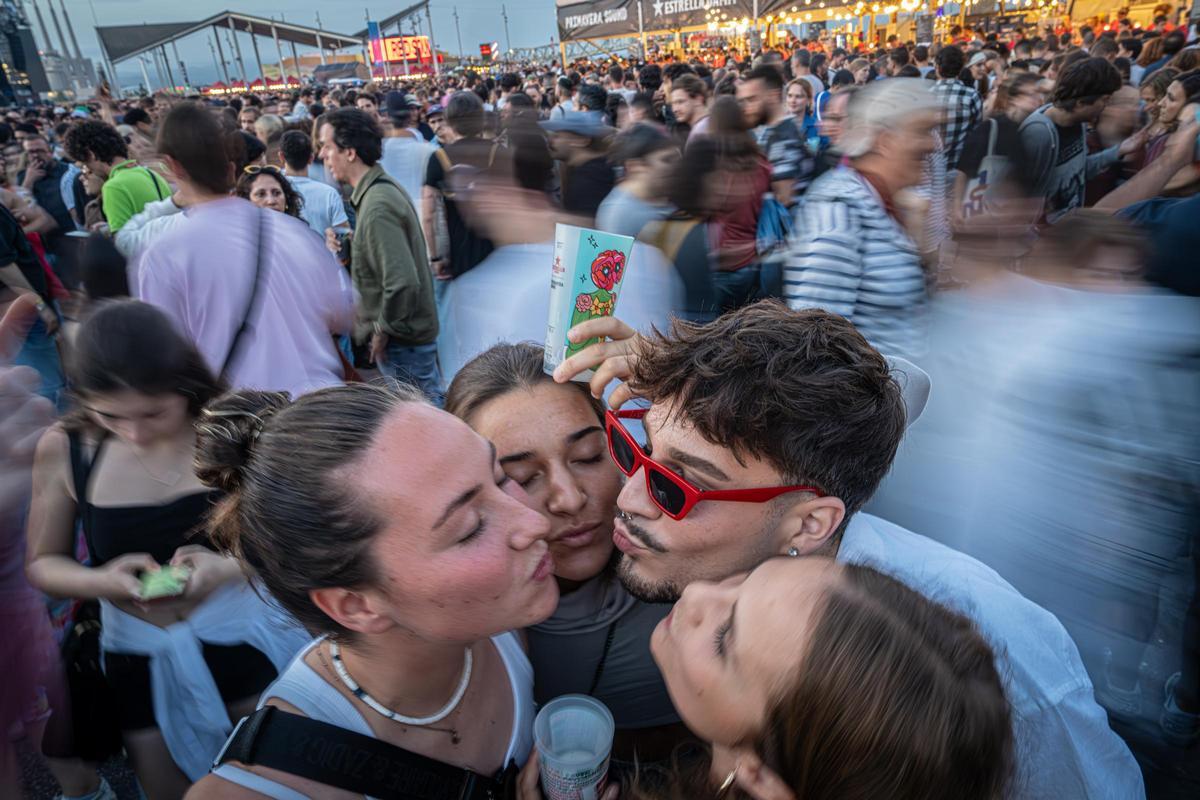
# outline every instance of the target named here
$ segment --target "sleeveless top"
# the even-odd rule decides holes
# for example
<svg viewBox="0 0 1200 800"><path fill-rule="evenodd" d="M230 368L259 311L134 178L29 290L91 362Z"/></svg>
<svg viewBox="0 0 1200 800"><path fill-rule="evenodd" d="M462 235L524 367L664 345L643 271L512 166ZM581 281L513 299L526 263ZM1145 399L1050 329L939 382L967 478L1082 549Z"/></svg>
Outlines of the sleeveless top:
<svg viewBox="0 0 1200 800"><path fill-rule="evenodd" d="M293 705L304 715L360 734L377 738L366 720L350 700L322 677L305 662L305 656L326 638L319 637L298 653L289 666L263 694L258 707L263 707L268 699L275 698ZM533 695L533 670L515 634L508 631L491 639L501 658L508 675L513 698L513 726L504 760L505 765L514 761L519 768L529 758L533 745L533 727L536 711ZM307 796L297 790L228 763L215 767L213 774L276 800L307 800Z"/></svg>
<svg viewBox="0 0 1200 800"><path fill-rule="evenodd" d="M126 553L146 552L159 563L167 563L179 547L188 544L198 544L212 549L207 537L196 534L206 513L221 494L215 491L203 491L185 495L161 505L94 506L88 500L90 479L109 437L101 438L91 461L85 460L81 437L77 432L70 432L69 437L71 464L78 511L88 548L90 566L98 567Z"/></svg>

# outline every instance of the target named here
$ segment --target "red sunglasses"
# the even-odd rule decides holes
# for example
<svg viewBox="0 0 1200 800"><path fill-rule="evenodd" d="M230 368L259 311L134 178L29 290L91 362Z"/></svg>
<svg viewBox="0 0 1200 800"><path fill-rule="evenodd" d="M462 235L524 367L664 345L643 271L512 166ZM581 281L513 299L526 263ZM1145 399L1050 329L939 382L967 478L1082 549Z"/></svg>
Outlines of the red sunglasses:
<svg viewBox="0 0 1200 800"><path fill-rule="evenodd" d="M700 501L750 502L759 503L768 501L782 494L800 491L812 492L819 497L825 496L824 491L812 486L793 486L747 489L703 491L696 488L670 469L651 458L620 423L620 419L643 419L648 409L632 409L619 411L605 410L605 423L610 455L623 474L630 478L644 467L649 495L656 506L672 519L681 521Z"/></svg>

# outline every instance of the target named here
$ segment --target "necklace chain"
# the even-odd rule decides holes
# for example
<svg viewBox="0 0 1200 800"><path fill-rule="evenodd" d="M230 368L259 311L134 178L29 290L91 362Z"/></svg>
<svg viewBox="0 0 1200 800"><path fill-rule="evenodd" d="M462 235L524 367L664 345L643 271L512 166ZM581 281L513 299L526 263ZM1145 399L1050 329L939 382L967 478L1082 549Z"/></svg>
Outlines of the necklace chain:
<svg viewBox="0 0 1200 800"><path fill-rule="evenodd" d="M473 660L471 648L464 648L464 665L462 677L453 695L443 708L428 717L410 717L388 708L376 700L368 693L352 678L341 659L339 645L335 642L329 641L329 649L335 671L342 682L354 695L374 711L389 719L409 725L418 726L427 726L441 721L450 715L461 701L469 684L472 672Z"/></svg>

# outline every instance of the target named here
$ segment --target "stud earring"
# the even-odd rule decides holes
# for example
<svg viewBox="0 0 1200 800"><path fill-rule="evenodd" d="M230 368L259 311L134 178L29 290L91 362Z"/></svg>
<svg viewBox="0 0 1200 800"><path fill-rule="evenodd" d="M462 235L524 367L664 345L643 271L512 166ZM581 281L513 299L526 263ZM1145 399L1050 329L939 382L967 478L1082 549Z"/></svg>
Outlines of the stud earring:
<svg viewBox="0 0 1200 800"><path fill-rule="evenodd" d="M795 558L799 556L799 552L797 548L792 547L787 550L787 556Z"/></svg>

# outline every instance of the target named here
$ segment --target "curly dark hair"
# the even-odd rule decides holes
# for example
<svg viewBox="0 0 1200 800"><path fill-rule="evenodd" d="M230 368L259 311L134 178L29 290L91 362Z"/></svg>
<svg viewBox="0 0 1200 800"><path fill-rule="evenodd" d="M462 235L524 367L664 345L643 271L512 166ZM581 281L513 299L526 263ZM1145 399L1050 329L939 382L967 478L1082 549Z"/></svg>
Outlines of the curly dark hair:
<svg viewBox="0 0 1200 800"><path fill-rule="evenodd" d="M1090 57L1075 62L1066 67L1058 77L1052 97L1055 106L1065 111L1074 111L1077 106L1091 104L1103 97L1114 93L1122 87L1121 77L1118 71L1106 58Z"/></svg>
<svg viewBox="0 0 1200 800"><path fill-rule="evenodd" d="M252 174L243 172L239 178L235 190L236 195L245 199L250 200L253 182L260 177L267 176L277 181L284 195L285 201L285 213L291 216L299 218L303 204L303 198L292 185L285 175L276 169L265 168Z"/></svg>
<svg viewBox="0 0 1200 800"><path fill-rule="evenodd" d="M847 514L837 537L853 514L868 501L891 466L907 422L901 390L886 361L845 318L817 309L793 311L779 301L761 301L727 314L708 324L675 321L669 336L656 331L634 367L630 385L635 392L685 420L708 441L731 449L736 458L759 457L776 467L786 483L815 485L844 502Z"/></svg>
<svg viewBox="0 0 1200 800"><path fill-rule="evenodd" d="M939 77L946 79L958 78L965 66L965 57L961 49L955 45L950 45L942 48L938 52L935 58L935 63Z"/></svg>
<svg viewBox="0 0 1200 800"><path fill-rule="evenodd" d="M68 129L64 142L64 148L68 157L74 162L85 162L93 158L106 164L111 163L116 160L128 158L128 149L124 138L116 128L107 123L96 120L84 120Z"/></svg>

